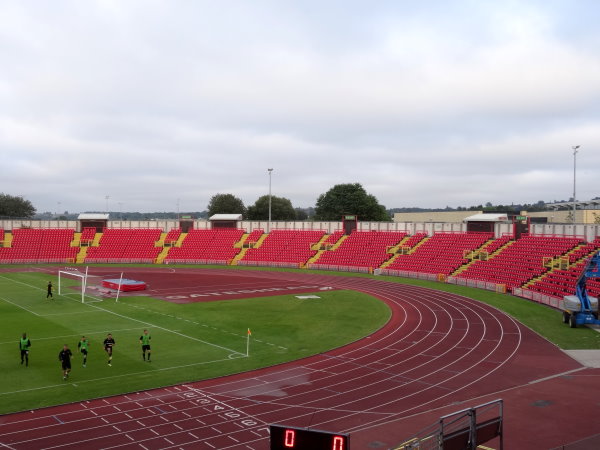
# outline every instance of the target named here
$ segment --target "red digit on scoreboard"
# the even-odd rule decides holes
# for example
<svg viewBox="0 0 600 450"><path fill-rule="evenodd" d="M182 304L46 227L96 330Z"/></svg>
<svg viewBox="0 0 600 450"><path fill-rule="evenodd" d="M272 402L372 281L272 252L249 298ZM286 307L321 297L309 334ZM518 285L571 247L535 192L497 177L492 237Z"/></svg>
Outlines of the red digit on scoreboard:
<svg viewBox="0 0 600 450"><path fill-rule="evenodd" d="M295 444L296 430L290 429L286 429L285 431L284 442L284 446L288 448L293 448Z"/></svg>
<svg viewBox="0 0 600 450"><path fill-rule="evenodd" d="M333 441L332 450L345 450L344 445L344 438L340 436L334 436Z"/></svg>

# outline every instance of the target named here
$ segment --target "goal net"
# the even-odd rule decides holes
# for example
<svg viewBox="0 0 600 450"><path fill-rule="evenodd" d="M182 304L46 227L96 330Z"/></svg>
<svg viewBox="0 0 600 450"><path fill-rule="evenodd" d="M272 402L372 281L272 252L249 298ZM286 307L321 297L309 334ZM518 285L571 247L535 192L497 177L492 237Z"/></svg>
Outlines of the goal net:
<svg viewBox="0 0 600 450"><path fill-rule="evenodd" d="M80 297L82 303L85 303L87 276L87 266L83 274L78 268L66 268L58 271L58 294L62 296L76 296Z"/></svg>
<svg viewBox="0 0 600 450"><path fill-rule="evenodd" d="M123 281L123 273L107 273L102 271L97 273L91 272L87 272L86 283L86 297L89 298L96 295L96 301L101 301L107 299L115 299L118 303L121 292L121 284Z"/></svg>

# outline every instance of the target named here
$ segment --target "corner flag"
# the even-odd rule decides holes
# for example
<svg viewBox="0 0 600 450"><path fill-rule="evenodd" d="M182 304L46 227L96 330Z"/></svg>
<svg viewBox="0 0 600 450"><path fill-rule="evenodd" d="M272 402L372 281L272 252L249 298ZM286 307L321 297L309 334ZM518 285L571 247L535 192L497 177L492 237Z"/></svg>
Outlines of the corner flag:
<svg viewBox="0 0 600 450"><path fill-rule="evenodd" d="M251 333L251 331L249 327L247 330L247 341L246 352L246 356L249 357L249 345Z"/></svg>

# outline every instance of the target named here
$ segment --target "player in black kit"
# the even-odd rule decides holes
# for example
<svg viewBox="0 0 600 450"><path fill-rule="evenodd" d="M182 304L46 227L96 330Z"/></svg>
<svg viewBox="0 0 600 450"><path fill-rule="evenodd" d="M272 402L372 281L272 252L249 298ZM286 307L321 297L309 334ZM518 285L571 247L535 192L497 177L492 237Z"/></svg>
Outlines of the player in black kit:
<svg viewBox="0 0 600 450"><path fill-rule="evenodd" d="M112 334L108 333L107 338L103 341L104 349L108 355L108 365L112 367L112 360L113 346L115 345L115 341L112 336Z"/></svg>
<svg viewBox="0 0 600 450"><path fill-rule="evenodd" d="M61 362L62 369L63 373L63 380L67 379L71 370L71 361L72 353L67 344L64 344L63 349L59 353L58 358Z"/></svg>

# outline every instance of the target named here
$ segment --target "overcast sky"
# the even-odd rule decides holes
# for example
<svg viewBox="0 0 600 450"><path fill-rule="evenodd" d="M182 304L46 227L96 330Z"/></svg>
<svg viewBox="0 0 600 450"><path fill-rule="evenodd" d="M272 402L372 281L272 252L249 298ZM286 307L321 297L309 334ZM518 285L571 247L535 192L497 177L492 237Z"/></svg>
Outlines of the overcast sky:
<svg viewBox="0 0 600 450"><path fill-rule="evenodd" d="M582 145L577 156L577 198L584 201L600 194L600 3L594 0L486 1L245 0L241 1L159 0L0 1L0 192L28 198L39 212L111 211L181 211L203 211L214 194L231 193L250 205L269 190L268 168L272 168L272 194L290 199L295 207L314 206L318 196L337 184L359 182L386 207L446 207L565 200L573 196L573 145Z"/></svg>

